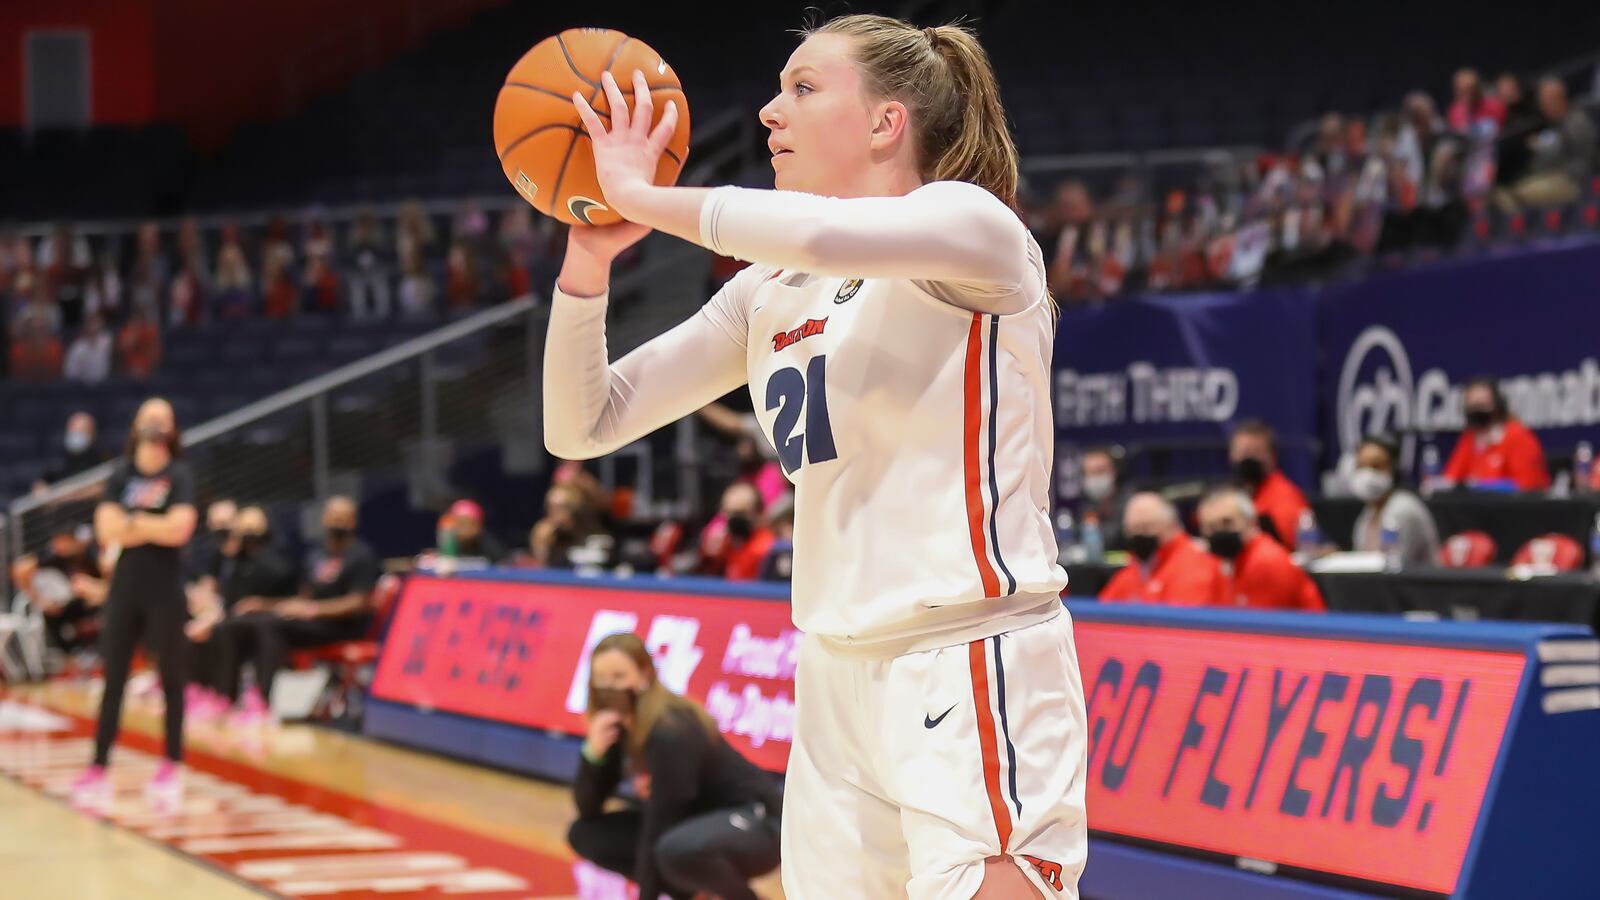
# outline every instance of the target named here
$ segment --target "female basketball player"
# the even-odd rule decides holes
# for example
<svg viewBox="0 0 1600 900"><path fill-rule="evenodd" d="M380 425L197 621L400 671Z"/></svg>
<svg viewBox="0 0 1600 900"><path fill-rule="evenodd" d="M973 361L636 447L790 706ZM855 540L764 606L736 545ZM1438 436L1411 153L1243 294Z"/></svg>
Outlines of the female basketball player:
<svg viewBox="0 0 1600 900"><path fill-rule="evenodd" d="M171 405L163 399L149 399L139 408L131 428L125 458L120 461L106 484L104 498L95 512L95 532L101 547L119 548L111 578L102 627L101 652L104 662L104 684L92 766L73 786L78 799L90 803L104 800L109 786L104 771L119 728L121 708L135 644L141 640L157 658L165 700L166 759L149 786L159 792L179 789L188 645L183 631L187 613L180 558L197 522L192 473L182 460L180 437Z"/></svg>
<svg viewBox="0 0 1600 900"><path fill-rule="evenodd" d="M670 105L652 132L649 90L637 74L632 115L608 75L609 124L574 97L592 141L604 197L627 222L607 229L574 228L555 294L545 361L545 426L547 447L560 457L595 457L614 450L748 382L759 418L796 490L793 617L806 636L798 666L796 737L788 770L782 849L785 893L793 900L846 897L984 898L1073 897L1085 857L1085 715L1070 622L1058 598L1066 582L1046 510L1054 431L1048 389L1055 317L1038 248L1014 211L1018 167L989 61L973 35L957 26L921 29L887 17L847 16L811 31L780 74L781 92L762 110L779 191L658 187L649 182L677 115ZM610 260L652 227L751 263L689 320L608 366L604 329Z"/></svg>

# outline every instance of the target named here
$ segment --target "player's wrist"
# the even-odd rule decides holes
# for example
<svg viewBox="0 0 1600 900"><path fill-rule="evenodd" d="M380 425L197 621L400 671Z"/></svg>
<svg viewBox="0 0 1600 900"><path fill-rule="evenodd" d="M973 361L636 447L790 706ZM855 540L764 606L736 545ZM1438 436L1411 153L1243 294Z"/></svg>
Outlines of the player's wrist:
<svg viewBox="0 0 1600 900"><path fill-rule="evenodd" d="M579 246L570 238L561 270L558 275L557 286L563 293L577 297L596 297L608 292L611 258Z"/></svg>

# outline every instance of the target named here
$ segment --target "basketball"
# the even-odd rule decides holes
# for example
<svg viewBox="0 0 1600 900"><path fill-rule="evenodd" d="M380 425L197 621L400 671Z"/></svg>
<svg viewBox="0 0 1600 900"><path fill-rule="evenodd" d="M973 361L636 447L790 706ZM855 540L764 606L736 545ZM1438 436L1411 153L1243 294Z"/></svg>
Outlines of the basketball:
<svg viewBox="0 0 1600 900"><path fill-rule="evenodd" d="M676 102L679 117L674 134L659 163L654 183L671 184L678 178L689 150L690 125L688 105L675 71L648 45L617 30L594 28L568 29L535 45L510 69L496 102L493 127L496 152L507 179L534 208L569 224L608 225L622 220L609 208L598 183L589 138L571 99L574 92L581 92L608 127L610 103L601 85L601 75L609 70L632 109L634 70L644 72L654 105L652 125L659 122L669 101Z"/></svg>

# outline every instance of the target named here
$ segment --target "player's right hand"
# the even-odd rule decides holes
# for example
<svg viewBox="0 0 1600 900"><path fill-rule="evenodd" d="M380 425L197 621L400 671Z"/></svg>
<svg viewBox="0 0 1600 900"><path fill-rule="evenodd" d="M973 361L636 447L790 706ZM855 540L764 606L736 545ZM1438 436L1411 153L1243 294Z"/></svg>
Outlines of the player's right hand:
<svg viewBox="0 0 1600 900"><path fill-rule="evenodd" d="M586 753L590 758L597 759L605 756L620 738L622 727L622 714L615 710L605 709L597 712L590 718L585 745Z"/></svg>

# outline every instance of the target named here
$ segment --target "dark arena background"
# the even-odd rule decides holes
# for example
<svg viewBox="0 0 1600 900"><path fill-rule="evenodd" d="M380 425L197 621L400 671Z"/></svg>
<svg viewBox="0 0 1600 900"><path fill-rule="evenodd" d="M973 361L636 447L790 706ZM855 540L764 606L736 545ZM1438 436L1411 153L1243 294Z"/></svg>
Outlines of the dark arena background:
<svg viewBox="0 0 1600 900"><path fill-rule="evenodd" d="M788 616L795 501L745 388L609 455L583 462L553 458L543 442L542 372L550 299L569 228L531 208L500 169L490 123L505 74L532 45L567 28L603 25L647 41L675 70L694 115L682 185L774 186L762 108L807 20L867 11L974 28L991 54L1022 163L1021 215L1039 245L1060 316L1054 343L1052 508L1087 704L1089 859L1079 887L1089 900L1257 900L1376 897L1556 900L1600 897L1600 468L1600 16L1590 3L1167 2L550 3L485 0L7 0L0 2L0 849L0 893L20 898L443 897L628 899L638 889L568 845L595 643L617 631L641 636L664 687L702 703L732 748L777 782L790 756L800 635ZM182 793L162 795L160 653L138 651L115 758L92 797L83 787L105 672L109 554L94 521L142 403L169 400L200 520L183 558L195 679L187 688ZM745 264L654 233L615 260L606 331L612 360L689 317ZM209 639L253 606L269 623L233 659ZM299 617L341 622L313 641L272 630ZM646 802L649 775L625 780L618 804ZM760 898L784 896L770 865L750 881ZM916 555L917 533L889 536Z"/></svg>

